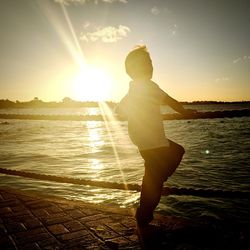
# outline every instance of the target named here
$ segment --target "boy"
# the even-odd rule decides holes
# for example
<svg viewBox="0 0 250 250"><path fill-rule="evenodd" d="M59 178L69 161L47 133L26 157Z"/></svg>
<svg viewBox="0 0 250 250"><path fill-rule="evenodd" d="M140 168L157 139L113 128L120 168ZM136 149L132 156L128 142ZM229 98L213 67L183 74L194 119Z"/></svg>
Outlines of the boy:
<svg viewBox="0 0 250 250"><path fill-rule="evenodd" d="M160 200L163 184L167 179L175 170L179 164L185 151L183 147L171 141L165 137L162 116L160 112L160 105L167 104L176 111L183 114L191 112L184 109L181 104L161 90L158 85L151 80L153 73L153 68L150 56L145 46L138 46L128 54L125 61L126 72L133 80L130 84L128 93L121 101L116 108L117 114L124 115L128 118L128 131L131 140L138 148L141 155L144 160L145 172L143 177L140 200L140 204L136 211L136 218L138 226L146 226L153 220L153 212Z"/></svg>

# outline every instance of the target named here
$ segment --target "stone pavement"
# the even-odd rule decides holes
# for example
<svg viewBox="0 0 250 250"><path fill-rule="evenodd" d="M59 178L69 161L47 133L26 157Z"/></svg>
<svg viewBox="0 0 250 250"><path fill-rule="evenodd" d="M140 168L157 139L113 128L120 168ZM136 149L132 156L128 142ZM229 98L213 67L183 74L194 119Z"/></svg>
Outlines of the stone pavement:
<svg viewBox="0 0 250 250"><path fill-rule="evenodd" d="M151 226L138 230L136 227L136 223L132 215L134 211L100 205L94 205L82 202L70 201L53 197L46 197L39 194L14 190L15 189L0 189L0 249L176 249L180 250L209 249L250 249L249 240L248 227L237 225L214 223L204 221L195 223L184 219L173 217L166 217L157 215Z"/></svg>

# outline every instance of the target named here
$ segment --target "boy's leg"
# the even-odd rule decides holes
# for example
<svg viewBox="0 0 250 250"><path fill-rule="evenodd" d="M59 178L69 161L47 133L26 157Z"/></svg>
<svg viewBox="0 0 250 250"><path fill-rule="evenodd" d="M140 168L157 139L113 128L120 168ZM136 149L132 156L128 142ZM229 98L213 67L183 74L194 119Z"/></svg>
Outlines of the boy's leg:
<svg viewBox="0 0 250 250"><path fill-rule="evenodd" d="M157 206L160 200L162 191L163 183L163 182L158 179L146 168L142 183L142 186L140 200L140 206L137 210L136 218L139 225L147 225L153 218L153 212Z"/></svg>
<svg viewBox="0 0 250 250"><path fill-rule="evenodd" d="M160 148L152 150L142 151L140 152L142 156L145 161L145 173L143 178L142 185L140 200L140 206L137 210L136 218L139 224L148 224L153 218L153 211L157 206L160 200L162 191L163 184L167 179L175 170L179 164L185 151L183 147L171 141L170 142L170 148Z"/></svg>

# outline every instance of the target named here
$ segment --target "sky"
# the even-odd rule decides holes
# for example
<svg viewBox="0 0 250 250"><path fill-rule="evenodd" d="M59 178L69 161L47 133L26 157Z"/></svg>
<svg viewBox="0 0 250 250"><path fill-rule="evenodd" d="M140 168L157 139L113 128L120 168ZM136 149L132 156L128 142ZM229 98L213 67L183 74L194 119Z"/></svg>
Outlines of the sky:
<svg viewBox="0 0 250 250"><path fill-rule="evenodd" d="M92 100L105 100L118 101L125 95L128 90L130 79L126 74L124 67L124 60L128 52L139 44L145 44L149 51L153 62L154 70L153 80L172 97L180 101L214 100L219 101L235 101L250 100L250 0L244 0L68 0L0 0L0 99L28 101L36 97L44 101L60 101L65 97L83 101Z"/></svg>

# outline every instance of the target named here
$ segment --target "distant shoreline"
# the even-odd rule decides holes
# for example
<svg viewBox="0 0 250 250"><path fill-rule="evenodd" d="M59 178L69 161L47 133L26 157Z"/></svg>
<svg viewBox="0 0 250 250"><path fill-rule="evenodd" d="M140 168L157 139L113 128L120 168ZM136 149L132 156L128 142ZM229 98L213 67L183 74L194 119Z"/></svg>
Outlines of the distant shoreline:
<svg viewBox="0 0 250 250"><path fill-rule="evenodd" d="M16 101L14 102L7 99L0 99L0 109L13 108L17 108L15 109L22 108L73 108L92 107L97 107L99 106L98 102L94 101L86 101L82 102L78 101L75 101L69 98L65 98L60 102L45 102L36 98L33 99L33 100L25 102ZM193 101L189 102L185 101L182 101L181 104L186 105L208 105L235 104L249 104L250 102L250 101L234 101L230 102L222 101ZM110 101L107 101L106 104L111 107L113 107L118 103Z"/></svg>
<svg viewBox="0 0 250 250"><path fill-rule="evenodd" d="M232 102L224 101L193 101L189 102L183 101L184 102L179 102L185 105L195 105L193 104L198 105L203 105L218 104L250 104L250 101L230 101Z"/></svg>

